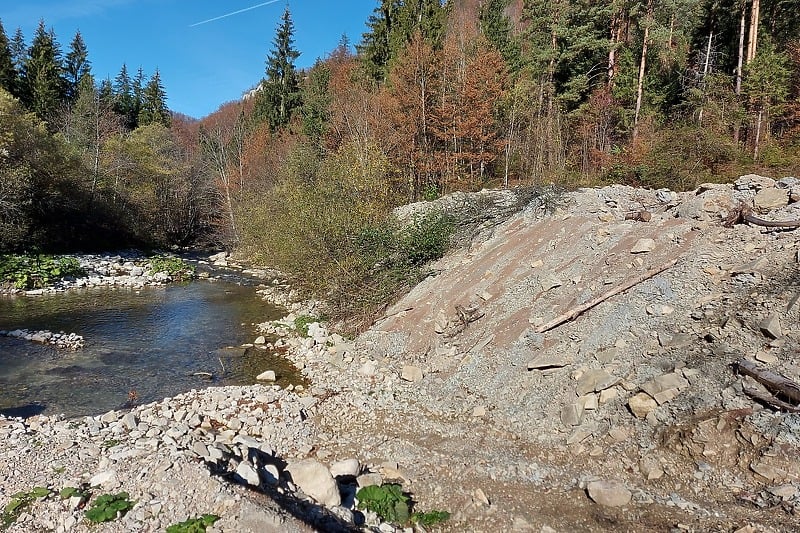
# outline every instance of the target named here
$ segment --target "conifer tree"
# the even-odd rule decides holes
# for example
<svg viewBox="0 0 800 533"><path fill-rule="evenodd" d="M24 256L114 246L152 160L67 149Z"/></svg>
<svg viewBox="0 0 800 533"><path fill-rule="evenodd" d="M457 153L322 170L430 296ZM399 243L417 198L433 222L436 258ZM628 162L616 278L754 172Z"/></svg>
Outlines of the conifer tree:
<svg viewBox="0 0 800 533"><path fill-rule="evenodd" d="M160 74L157 68L153 75L148 82L144 89L141 110L138 116L138 125L143 126L158 123L168 128L171 123L171 115L166 103L166 93L160 79Z"/></svg>
<svg viewBox="0 0 800 533"><path fill-rule="evenodd" d="M114 92L114 111L124 118L125 127L132 131L137 125L137 115L134 114L134 101L132 83L126 64L123 64L120 71L114 80L113 86Z"/></svg>
<svg viewBox="0 0 800 533"><path fill-rule="evenodd" d="M301 105L301 95L294 61L301 55L293 46L294 27L288 5L281 18L273 44L274 48L270 53L266 62L266 77L262 82L262 89L259 93L256 105L256 113L269 124L271 130L275 131L288 124L294 109Z"/></svg>
<svg viewBox="0 0 800 533"><path fill-rule="evenodd" d="M304 83L302 92L303 102L301 109L303 132L317 149L322 151L324 138L330 118L330 112L331 96L329 90L331 75L331 70L325 62L318 60L308 74L307 79Z"/></svg>
<svg viewBox="0 0 800 533"><path fill-rule="evenodd" d="M133 95L131 114L137 117L141 111L144 99L144 90L146 85L145 80L145 76L142 67L140 66L137 71L136 75L132 81L132 97Z"/></svg>
<svg viewBox="0 0 800 533"><path fill-rule="evenodd" d="M377 7L367 21L369 31L363 34L361 43L356 47L359 54L363 59L367 74L376 81L385 81L387 73L387 66L391 57L389 42L389 37L397 3L397 0L382 0L381 5Z"/></svg>
<svg viewBox="0 0 800 533"><path fill-rule="evenodd" d="M505 11L511 0L488 0L480 12L480 23L482 32L501 54L510 72L515 73L521 68L521 53L519 43L513 34L511 22L506 15Z"/></svg>
<svg viewBox="0 0 800 533"><path fill-rule="evenodd" d="M88 59L88 50L79 30L70 44L70 50L66 56L65 63L66 99L72 104L77 100L81 80L91 72L91 65Z"/></svg>
<svg viewBox="0 0 800 533"><path fill-rule="evenodd" d="M357 46L357 50L364 60L367 73L373 79L380 82L386 81L389 67L411 40L412 37L417 31L427 43L436 49L440 48L444 33L447 10L439 0L418 0L414 1L392 0L382 0L380 5L370 17L367 23L369 31L362 36L362 43Z"/></svg>
<svg viewBox="0 0 800 533"><path fill-rule="evenodd" d="M26 106L44 120L52 119L60 106L64 96L60 48L53 32L45 29L44 21L40 20L24 65L21 80L21 93L22 99Z"/></svg>
<svg viewBox="0 0 800 533"><path fill-rule="evenodd" d="M100 82L99 91L99 98L102 103L108 108L113 110L114 104L114 92L113 85L110 79L106 78Z"/></svg>
<svg viewBox="0 0 800 533"><path fill-rule="evenodd" d="M16 93L17 79L17 72L14 66L10 43L0 20L0 86L12 94Z"/></svg>

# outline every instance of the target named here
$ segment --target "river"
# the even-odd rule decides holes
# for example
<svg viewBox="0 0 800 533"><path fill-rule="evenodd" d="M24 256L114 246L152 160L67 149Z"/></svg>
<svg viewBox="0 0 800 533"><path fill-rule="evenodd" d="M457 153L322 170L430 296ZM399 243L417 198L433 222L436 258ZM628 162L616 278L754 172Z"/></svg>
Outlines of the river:
<svg viewBox="0 0 800 533"><path fill-rule="evenodd" d="M221 281L196 281L191 283L139 289L94 288L30 297L0 297L0 330L20 329L75 333L85 338L85 348L71 351L0 335L0 413L18 416L37 414L92 415L138 403L147 403L196 388L218 385L253 384L258 374L268 369L277 370L280 385L300 382L292 367L278 355L257 347L241 348L242 343L252 342L257 335L255 324L280 317L280 310L262 300L252 287Z"/></svg>

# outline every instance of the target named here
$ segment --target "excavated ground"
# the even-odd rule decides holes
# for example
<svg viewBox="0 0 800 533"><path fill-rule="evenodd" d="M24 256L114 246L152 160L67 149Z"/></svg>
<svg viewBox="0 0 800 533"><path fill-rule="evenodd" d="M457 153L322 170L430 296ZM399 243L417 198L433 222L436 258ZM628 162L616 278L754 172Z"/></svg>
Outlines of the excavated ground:
<svg viewBox="0 0 800 533"><path fill-rule="evenodd" d="M753 176L740 179L735 186L710 186L684 195L619 187L583 190L566 196L553 214L534 208L517 215L468 248L439 261L436 272L386 312L386 316L356 342L355 380L370 379L370 364L404 373L404 366L419 369L425 377L392 390L392 401L360 416L344 405L332 408L349 416L319 417L324 429L338 438L326 448L332 455L394 461L405 467L407 486L426 507L455 510L447 529L478 531L587 531L594 530L639 531L784 531L800 529L800 417L760 406L743 392L758 385L735 374L733 363L746 358L798 382L800 375L797 322L800 276L797 232L742 225L723 227L744 201L775 220L800 220L800 210L790 194L769 180ZM594 481L610 482L609 494L631 499L617 507L597 504L584 489ZM633 285L566 322L542 332L550 321L629 284ZM786 200L768 205L763 190Z"/></svg>
<svg viewBox="0 0 800 533"><path fill-rule="evenodd" d="M306 336L277 340L311 384L291 391L261 386L200 391L123 413L72 421L34 417L24 421L0 420L0 465L7 469L0 483L1 500L38 483L59 491L66 482L125 488L138 503L123 520L102 529L156 531L173 522L212 511L222 516L216 531L356 530L352 502L340 502L332 475L349 459L362 483L397 481L415 498L417 510L447 510L453 514L437 531L703 531L800 531L800 414L780 411L752 399L753 391L768 398L771 391L735 370L742 359L800 384L800 244L797 230L734 223L744 206L766 220L800 220L800 181L746 175L732 185L710 185L691 192L649 191L620 186L580 190L546 202L536 201L501 224L485 228L466 247L447 255L434 266L436 272L385 312L372 328L351 342L314 323ZM11 530L92 531L79 510L52 497L33 504ZM323 465L320 477L334 492L312 498L316 486L296 480L292 464L310 460ZM404 531L372 519L372 531ZM273 335L284 326L265 322L262 332ZM509 191L500 191L499 203L513 204ZM208 478L202 463L225 474ZM266 487L290 502L268 499ZM799 393L779 398L793 405Z"/></svg>

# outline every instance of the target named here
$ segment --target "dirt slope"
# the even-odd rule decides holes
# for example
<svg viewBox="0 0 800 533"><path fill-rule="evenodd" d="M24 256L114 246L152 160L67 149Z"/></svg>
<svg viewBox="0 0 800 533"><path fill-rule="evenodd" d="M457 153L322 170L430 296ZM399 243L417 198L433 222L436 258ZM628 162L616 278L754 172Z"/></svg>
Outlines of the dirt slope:
<svg viewBox="0 0 800 533"><path fill-rule="evenodd" d="M710 186L682 194L617 187L581 190L566 196L553 214L534 207L515 216L465 249L447 256L436 265L437 274L417 286L356 342L351 374L354 382L373 381L375 400L370 406L340 405L343 415L318 421L335 437L325 446L327 453L396 461L422 505L456 511L449 529L478 531L667 531L673 528L698 531L734 531L753 523L754 531L789 531L800 527L800 416L763 408L742 391L759 386L736 375L731 364L744 357L800 383L800 355L797 329L800 288L798 232L744 225L722 226L743 204L753 207L761 218L800 220L797 181L745 176L733 185ZM638 280L631 288L608 298L571 321L541 332L543 325L593 299ZM384 387L372 369L406 376L397 386ZM597 492L631 501L620 506L601 505Z"/></svg>

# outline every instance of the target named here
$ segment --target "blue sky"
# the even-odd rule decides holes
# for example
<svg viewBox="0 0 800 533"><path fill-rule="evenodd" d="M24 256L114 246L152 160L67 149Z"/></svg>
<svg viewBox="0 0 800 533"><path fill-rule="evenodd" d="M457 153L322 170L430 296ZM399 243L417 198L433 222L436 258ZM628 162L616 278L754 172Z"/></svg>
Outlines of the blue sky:
<svg viewBox="0 0 800 533"><path fill-rule="evenodd" d="M266 57L271 49L276 29L285 6L289 5L295 28L295 46L301 53L296 66L303 68L311 66L318 57L324 57L337 46L342 34L347 34L352 44L358 43L366 28L366 21L378 4L376 0L325 1L321 0L278 0L263 6L266 0L0 0L0 19L10 39L20 27L29 45L40 19L44 19L46 26L53 29L65 55L77 30L81 32L88 49L95 79L115 78L124 62L132 76L141 65L146 76L159 69L171 109L198 118L208 115L225 102L238 99L244 91L254 86L264 75Z"/></svg>

